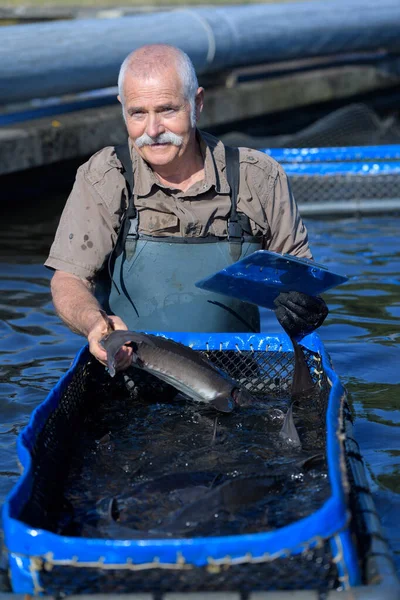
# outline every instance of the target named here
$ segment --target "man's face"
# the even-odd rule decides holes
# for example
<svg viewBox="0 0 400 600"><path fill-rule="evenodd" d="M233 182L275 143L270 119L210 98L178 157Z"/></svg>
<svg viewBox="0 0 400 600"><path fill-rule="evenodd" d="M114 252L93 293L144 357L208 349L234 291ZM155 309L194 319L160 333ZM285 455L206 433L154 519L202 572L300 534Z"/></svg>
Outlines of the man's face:
<svg viewBox="0 0 400 600"><path fill-rule="evenodd" d="M189 102L183 95L181 81L175 70L172 68L167 70L162 74L150 78L134 79L127 71L124 87L124 113L129 136L139 154L153 167L168 165L178 161L185 153L190 141L194 139L195 128L191 124L191 107ZM202 102L202 91L199 87L196 103Z"/></svg>

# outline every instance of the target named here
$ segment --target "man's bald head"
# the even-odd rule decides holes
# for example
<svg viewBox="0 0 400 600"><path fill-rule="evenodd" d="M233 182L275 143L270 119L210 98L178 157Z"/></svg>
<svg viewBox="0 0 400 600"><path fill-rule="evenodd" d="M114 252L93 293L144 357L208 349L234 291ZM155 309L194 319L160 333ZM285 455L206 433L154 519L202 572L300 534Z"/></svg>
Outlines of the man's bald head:
<svg viewBox="0 0 400 600"><path fill-rule="evenodd" d="M153 78L164 74L174 66L182 84L182 92L184 97L190 102L192 117L192 125L194 126L196 121L195 110L195 99L198 88L198 82L194 67L188 55L181 50L173 46L165 44L154 44L143 46L129 54L121 65L118 80L119 95L123 106L124 104L124 85L127 74L132 78L144 80Z"/></svg>

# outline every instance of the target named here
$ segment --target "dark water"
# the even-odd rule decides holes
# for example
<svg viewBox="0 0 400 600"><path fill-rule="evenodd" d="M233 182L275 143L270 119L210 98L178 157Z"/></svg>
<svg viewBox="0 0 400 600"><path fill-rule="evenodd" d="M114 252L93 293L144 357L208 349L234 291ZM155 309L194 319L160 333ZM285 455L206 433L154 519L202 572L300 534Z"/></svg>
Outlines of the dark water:
<svg viewBox="0 0 400 600"><path fill-rule="evenodd" d="M348 283L325 294L331 312L320 332L332 357L336 369L350 393L350 398L356 414L355 433L366 461L371 488L388 539L400 570L400 435L400 326L400 254L398 238L400 218L392 215L324 221L307 219L307 223L315 260L351 277ZM1 502L18 478L15 443L18 433L27 422L34 407L43 400L47 393L69 366L74 355L83 343L83 339L70 333L60 322L53 312L49 291L50 274L41 265L47 253L53 235L58 208L55 203L52 209L43 205L42 216L35 208L35 214L24 215L24 225L18 224L21 215L2 218L0 244L0 285L2 290L0 309L1 394L0 445L0 498ZM263 321L264 331L278 331L279 327L271 313L265 313Z"/></svg>
<svg viewBox="0 0 400 600"><path fill-rule="evenodd" d="M192 537L218 535L234 535L274 530L313 513L331 494L324 457L325 445L325 429L324 416L329 387L316 384L311 393L303 394L293 410L302 446L286 441L280 434L285 415L291 402L289 386L285 394L279 388L275 394L259 394L252 406L224 415L204 405L187 401L180 395L171 398L151 387L146 399L140 396L133 399L107 376L103 386L99 376L93 411L78 438L76 457L72 462L65 494L67 502L56 527L58 533L83 537L137 538ZM257 381L268 376L276 357L261 364L252 359L250 351L246 360L240 355L239 362L242 372L251 365L253 369L262 369ZM141 377L141 372L131 369L132 377Z"/></svg>

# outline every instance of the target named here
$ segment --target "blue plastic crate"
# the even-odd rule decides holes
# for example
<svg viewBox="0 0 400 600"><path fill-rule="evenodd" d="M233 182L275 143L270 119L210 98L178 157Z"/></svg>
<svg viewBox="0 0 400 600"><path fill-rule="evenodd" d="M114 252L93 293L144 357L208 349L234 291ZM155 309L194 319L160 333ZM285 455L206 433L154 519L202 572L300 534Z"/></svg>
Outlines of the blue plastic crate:
<svg viewBox="0 0 400 600"><path fill-rule="evenodd" d="M274 531L242 535L184 539L110 540L60 536L45 530L31 527L20 520L21 511L32 490L33 479L31 454L37 437L56 408L64 391L69 385L76 371L89 357L87 345L80 351L71 367L40 405L33 412L28 426L23 429L18 438L18 456L23 468L23 474L9 495L3 509L3 520L13 591L19 593L38 593L45 591L41 581L41 571L58 566L89 568L138 570L153 569L176 569L209 565L236 565L267 562L298 555L327 541L330 545L342 587L346 588L360 584L361 578L356 549L349 528L348 488L344 463L344 442L342 414L345 397L345 391L332 367L325 349L318 335L314 333L303 339L303 343L314 355L316 373L323 373L330 387L326 417L326 447L331 496L314 514ZM168 336L195 349L267 352L292 352L292 346L286 335L249 334L224 334L168 333Z"/></svg>

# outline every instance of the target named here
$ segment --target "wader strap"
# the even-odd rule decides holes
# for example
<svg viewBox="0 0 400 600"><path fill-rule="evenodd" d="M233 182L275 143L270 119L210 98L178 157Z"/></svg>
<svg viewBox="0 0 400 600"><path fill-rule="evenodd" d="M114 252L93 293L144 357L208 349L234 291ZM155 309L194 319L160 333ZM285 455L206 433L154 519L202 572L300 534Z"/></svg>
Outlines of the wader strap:
<svg viewBox="0 0 400 600"><path fill-rule="evenodd" d="M117 288L118 293L120 293L112 277L116 258L125 251L125 245L128 234L132 235L136 240L138 237L138 215L134 203L134 177L131 157L130 153L129 142L115 146L115 152L122 165L123 169L122 173L126 181L128 193L128 206L122 219L115 246L109 256L108 265L108 269L111 280Z"/></svg>
<svg viewBox="0 0 400 600"><path fill-rule="evenodd" d="M241 225L238 220L237 207L237 200L239 188L239 149L226 146L225 148L226 170L226 175L231 191L231 209L228 224L228 234L227 238L230 245L230 252L232 259L236 262L240 258L242 250L243 234L243 230Z"/></svg>

